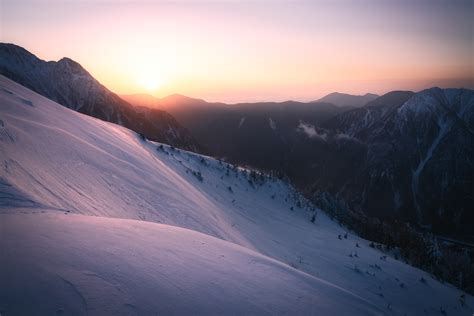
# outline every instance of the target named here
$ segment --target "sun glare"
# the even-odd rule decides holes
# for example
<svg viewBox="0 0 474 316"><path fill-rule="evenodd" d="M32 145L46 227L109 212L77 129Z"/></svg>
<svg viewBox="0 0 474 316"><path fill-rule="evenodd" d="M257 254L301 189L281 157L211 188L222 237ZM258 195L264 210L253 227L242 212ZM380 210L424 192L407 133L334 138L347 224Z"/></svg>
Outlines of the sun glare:
<svg viewBox="0 0 474 316"><path fill-rule="evenodd" d="M161 83L161 81L157 74L153 73L150 73L146 74L141 74L138 79L138 81L139 85L143 87L145 89L150 92L155 91L160 87Z"/></svg>

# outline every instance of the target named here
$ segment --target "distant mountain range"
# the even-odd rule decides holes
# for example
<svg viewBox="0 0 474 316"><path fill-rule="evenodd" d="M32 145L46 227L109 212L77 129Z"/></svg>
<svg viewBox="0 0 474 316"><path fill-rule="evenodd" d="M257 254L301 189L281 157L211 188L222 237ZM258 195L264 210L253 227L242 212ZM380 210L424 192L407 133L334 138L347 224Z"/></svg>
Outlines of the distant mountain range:
<svg viewBox="0 0 474 316"><path fill-rule="evenodd" d="M133 94L129 95L120 95L123 99L136 106L140 106L161 109L170 113L183 125L196 127L204 122L208 123L211 120L215 120L216 114L220 120L222 116L238 116L239 121L242 116L248 117L265 115L272 117L285 117L285 119L292 119L304 117L311 121L321 122L335 115L356 107L347 105L339 106L329 102L317 102L319 101L307 102L288 101L280 102L264 102L242 103L231 104L215 102L210 102L177 94L175 94L162 98L158 98L145 94ZM345 95L348 97L353 97L357 105L359 96L355 96Z"/></svg>
<svg viewBox="0 0 474 316"><path fill-rule="evenodd" d="M344 107L361 107L374 100L379 96L375 94L368 93L364 95L353 95L342 93L336 92L329 94L322 98L314 102L324 102L331 103L337 106Z"/></svg>
<svg viewBox="0 0 474 316"><path fill-rule="evenodd" d="M141 95L121 96L132 104L143 106L158 107L165 110L174 116L178 122L187 128L199 142L209 149L213 155L227 159L232 162L269 170L287 170L292 163L294 154L306 150L308 142L297 128L302 122L314 125L319 124L347 110L329 103L322 103L318 102L306 103L293 101L279 102L242 103L236 104L210 103L201 100L175 95L160 99Z"/></svg>
<svg viewBox="0 0 474 316"><path fill-rule="evenodd" d="M121 125L142 134L152 140L163 142L182 148L197 151L201 149L187 130L180 126L172 116L162 110L136 107L132 106L117 95L106 88L95 79L78 63L68 58L64 58L56 62L52 61L45 62L21 47L11 44L0 43L0 73L44 96L74 110L103 120Z"/></svg>

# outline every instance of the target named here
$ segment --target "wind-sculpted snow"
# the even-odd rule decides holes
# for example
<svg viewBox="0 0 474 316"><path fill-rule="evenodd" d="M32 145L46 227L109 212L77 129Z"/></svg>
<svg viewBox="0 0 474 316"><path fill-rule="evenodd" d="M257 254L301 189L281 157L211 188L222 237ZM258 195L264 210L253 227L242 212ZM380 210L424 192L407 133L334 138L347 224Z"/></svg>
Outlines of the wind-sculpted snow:
<svg viewBox="0 0 474 316"><path fill-rule="evenodd" d="M117 315L216 315L229 314L238 315L295 314L382 315L381 310L353 294L243 247L196 232L166 225L135 221L47 212L39 214L17 215L3 215L5 238L1 238L0 245L5 256L0 273L2 281L1 295L3 308L8 314L53 315L61 311L66 314ZM30 304L18 304L19 299Z"/></svg>
<svg viewBox="0 0 474 316"><path fill-rule="evenodd" d="M451 286L439 283L425 273L370 247L368 242L350 233L343 239L345 230L303 199L285 182L209 158L146 140L130 130L71 111L5 78L0 76L0 211L2 260L0 270L3 275L0 293L0 312L7 314L30 314L35 306L38 315L59 312L83 314L149 314L153 311L168 314L321 314L349 315L386 314L402 315L439 314L441 308L449 314L471 315L474 298L467 296L465 307L459 303L460 292Z"/></svg>

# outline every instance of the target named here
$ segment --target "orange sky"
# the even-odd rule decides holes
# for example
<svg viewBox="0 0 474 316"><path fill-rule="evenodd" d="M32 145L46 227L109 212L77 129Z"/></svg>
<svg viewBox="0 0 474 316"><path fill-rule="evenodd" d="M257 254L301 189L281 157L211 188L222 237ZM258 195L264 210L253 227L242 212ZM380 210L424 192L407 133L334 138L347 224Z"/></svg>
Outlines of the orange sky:
<svg viewBox="0 0 474 316"><path fill-rule="evenodd" d="M232 102L266 100L312 100L334 91L362 94L367 92L382 93L396 89L417 90L434 85L474 87L474 1L270 1L233 2L229 1L83 1L1 0L1 41L21 45L43 59L54 60L67 56L79 62L99 80L113 91L124 94L145 92L160 96L176 93L217 101Z"/></svg>

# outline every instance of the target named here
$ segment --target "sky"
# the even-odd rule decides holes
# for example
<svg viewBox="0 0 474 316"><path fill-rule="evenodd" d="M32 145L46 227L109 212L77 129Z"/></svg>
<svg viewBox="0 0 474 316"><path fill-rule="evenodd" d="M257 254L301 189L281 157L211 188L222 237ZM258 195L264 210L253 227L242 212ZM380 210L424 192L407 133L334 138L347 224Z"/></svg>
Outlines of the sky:
<svg viewBox="0 0 474 316"><path fill-rule="evenodd" d="M356 94L374 93L382 94L392 90L420 90L431 86L450 87L474 87L474 1L446 0L406 1L364 0L342 1L256 1L173 1L35 0L0 0L0 41L20 45L44 60L57 60L66 56L78 62L103 84L118 94L148 93L158 97L178 93L211 101L233 102L252 101L314 100L334 91Z"/></svg>

